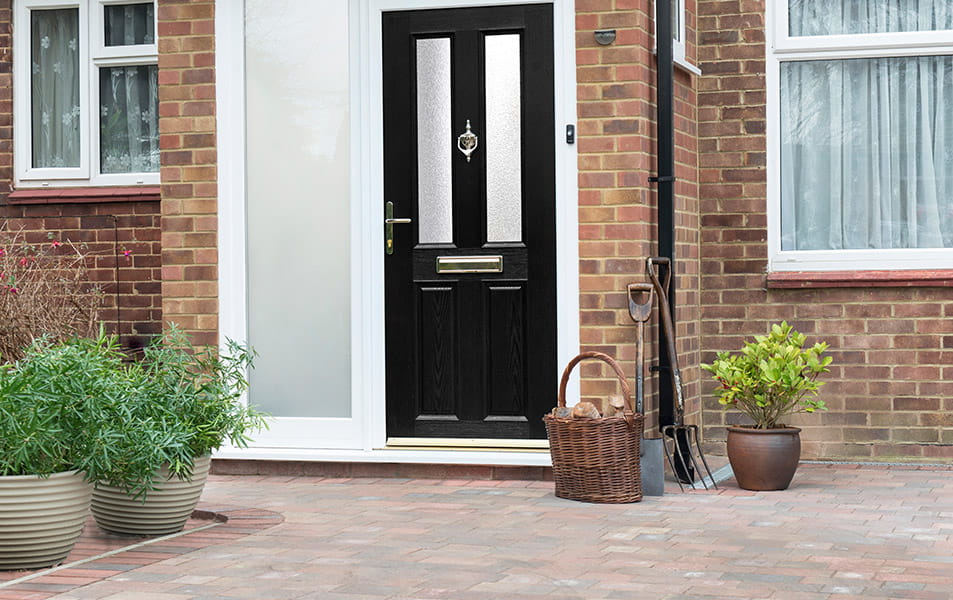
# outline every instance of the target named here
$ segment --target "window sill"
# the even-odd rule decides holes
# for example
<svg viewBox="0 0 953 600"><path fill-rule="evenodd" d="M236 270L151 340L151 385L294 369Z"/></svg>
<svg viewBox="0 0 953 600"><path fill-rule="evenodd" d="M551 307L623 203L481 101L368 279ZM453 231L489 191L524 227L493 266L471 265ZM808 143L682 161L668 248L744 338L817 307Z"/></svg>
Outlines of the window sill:
<svg viewBox="0 0 953 600"><path fill-rule="evenodd" d="M685 58L676 57L674 60L674 65L684 71L686 71L697 76L702 76L702 70L697 66L691 63Z"/></svg>
<svg viewBox="0 0 953 600"><path fill-rule="evenodd" d="M14 205L72 204L93 203L128 202L144 202L159 201L161 197L161 191L159 186L141 186L137 187L112 187L92 188L22 189L10 193L7 199L8 203Z"/></svg>
<svg viewBox="0 0 953 600"><path fill-rule="evenodd" d="M812 272L776 272L767 274L766 283L768 289L796 289L870 287L953 287L953 270L905 270L883 271L834 271Z"/></svg>
<svg viewBox="0 0 953 600"><path fill-rule="evenodd" d="M694 75L699 76L703 74L702 70L697 66L693 64L686 58L676 53L673 57L673 66L681 70ZM652 52L653 56L655 56L657 61L657 49L653 47Z"/></svg>

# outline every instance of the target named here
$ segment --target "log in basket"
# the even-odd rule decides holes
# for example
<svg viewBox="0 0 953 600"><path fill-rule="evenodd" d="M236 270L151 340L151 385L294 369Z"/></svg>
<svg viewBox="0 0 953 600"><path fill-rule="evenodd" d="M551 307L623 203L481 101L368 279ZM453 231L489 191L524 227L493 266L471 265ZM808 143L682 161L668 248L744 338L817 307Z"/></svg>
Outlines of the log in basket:
<svg viewBox="0 0 953 600"><path fill-rule="evenodd" d="M558 407L566 406L566 388L572 370L582 359L597 359L607 363L615 373L623 389L625 405L622 415L592 419L564 418L546 415L543 419L547 428L555 482L555 496L563 498L592 503L629 503L642 501L640 462L640 443L645 417L633 411L630 388L618 363L608 355L597 352L584 352L573 358L563 372L559 388Z"/></svg>

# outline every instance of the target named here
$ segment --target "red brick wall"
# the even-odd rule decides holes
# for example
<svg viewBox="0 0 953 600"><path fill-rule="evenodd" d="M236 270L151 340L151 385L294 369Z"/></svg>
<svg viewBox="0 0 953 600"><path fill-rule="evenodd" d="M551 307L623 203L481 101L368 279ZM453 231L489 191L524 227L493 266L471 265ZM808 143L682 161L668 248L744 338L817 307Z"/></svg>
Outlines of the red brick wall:
<svg viewBox="0 0 953 600"><path fill-rule="evenodd" d="M106 295L102 317L110 331L115 331L117 282L113 246L117 244L131 255L120 259L118 286L122 340L126 346L139 346L150 335L160 330L162 320L159 281L160 274L158 202L133 198L120 202L97 202L95 197L84 197L81 193L68 200L21 200L19 205L7 197L14 188L13 163L12 12L10 0L0 1L0 223L8 229L24 231L38 239L45 239L48 232L59 238L86 243L91 254L95 255L92 276L103 285Z"/></svg>
<svg viewBox="0 0 953 600"><path fill-rule="evenodd" d="M214 53L214 1L158 0L161 176L162 184L162 277L163 311L165 318L176 322L194 335L194 341L199 344L217 343L218 311L217 262L217 173Z"/></svg>
<svg viewBox="0 0 953 600"><path fill-rule="evenodd" d="M676 332L678 340L678 359L684 386L687 422L701 424L701 411L699 380L701 376L698 334L700 323L700 261L699 180L697 110L701 79L676 64L675 71L675 101L676 223ZM686 0L686 57L693 64L697 64L697 48L696 3L692 0Z"/></svg>
<svg viewBox="0 0 953 600"><path fill-rule="evenodd" d="M865 287L841 288L822 283L808 289L779 289L766 282L766 192L764 0L699 0L699 59L704 72L699 93L699 139L701 174L701 342L705 361L717 350L737 350L744 340L766 331L770 322L785 319L809 336L809 341L826 340L833 348L834 365L822 393L830 412L793 418L789 421L803 428L803 457L833 459L951 461L953 451L953 287L884 287L872 280ZM724 424L738 422L735 413L722 413L715 400L706 400L705 429L708 440L724 440Z"/></svg>
<svg viewBox="0 0 953 600"><path fill-rule="evenodd" d="M89 256L90 279L101 285L104 292L103 307L100 316L109 332L120 332L123 347L140 348L150 336L161 331L162 318L159 276L160 272L158 202L131 202L122 204L86 203L0 206L0 229L13 232L21 230L32 243L45 243L51 234L57 241L69 241L84 247L83 253Z"/></svg>
<svg viewBox="0 0 953 600"><path fill-rule="evenodd" d="M627 311L626 284L646 281L644 258L657 255L656 193L648 178L656 173L655 108L654 8L648 0L588 0L577 2L576 35L578 119L580 298L581 344L584 349L602 351L620 359L631 383L635 376L635 326ZM698 311L697 141L695 127L695 77L676 68L677 254L678 315L681 350L686 357L686 382L697 398L696 333ZM583 397L601 399L617 390L610 371L595 363L584 366ZM657 336L654 316L647 331L646 365L655 361ZM618 34L614 43L603 47L594 42L593 31L614 28ZM694 56L693 18L689 21L688 56ZM647 393L653 395L654 374L646 373ZM652 418L646 428L655 426Z"/></svg>

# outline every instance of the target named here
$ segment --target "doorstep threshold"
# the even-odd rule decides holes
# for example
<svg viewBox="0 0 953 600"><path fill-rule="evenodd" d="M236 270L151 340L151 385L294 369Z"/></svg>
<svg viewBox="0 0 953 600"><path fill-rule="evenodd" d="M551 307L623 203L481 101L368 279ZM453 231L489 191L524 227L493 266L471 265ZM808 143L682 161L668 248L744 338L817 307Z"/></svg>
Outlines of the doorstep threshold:
<svg viewBox="0 0 953 600"><path fill-rule="evenodd" d="M402 450L439 450L494 451L549 452L549 442L545 439L500 439L478 438L430 438L408 437L391 437L386 440L385 449Z"/></svg>

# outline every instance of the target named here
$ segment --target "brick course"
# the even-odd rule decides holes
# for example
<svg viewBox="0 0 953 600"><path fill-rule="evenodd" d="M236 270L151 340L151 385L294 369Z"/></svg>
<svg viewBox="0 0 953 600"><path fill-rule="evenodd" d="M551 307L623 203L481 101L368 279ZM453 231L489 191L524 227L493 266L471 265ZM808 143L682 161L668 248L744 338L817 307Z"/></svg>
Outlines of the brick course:
<svg viewBox="0 0 953 600"><path fill-rule="evenodd" d="M109 333L120 333L122 346L129 348L139 348L153 335L161 331L162 316L159 278L160 264L158 202L139 202L118 204L86 203L82 204L28 205L0 205L0 230L21 231L32 243L44 243L48 238L82 244L89 257L90 279L103 287L104 297L100 317Z"/></svg>
<svg viewBox="0 0 953 600"><path fill-rule="evenodd" d="M197 344L217 344L218 291L217 285L217 172L214 54L214 1L158 0L159 65L161 81L160 94L160 129L162 201L162 292L164 318L177 323L192 334Z"/></svg>

